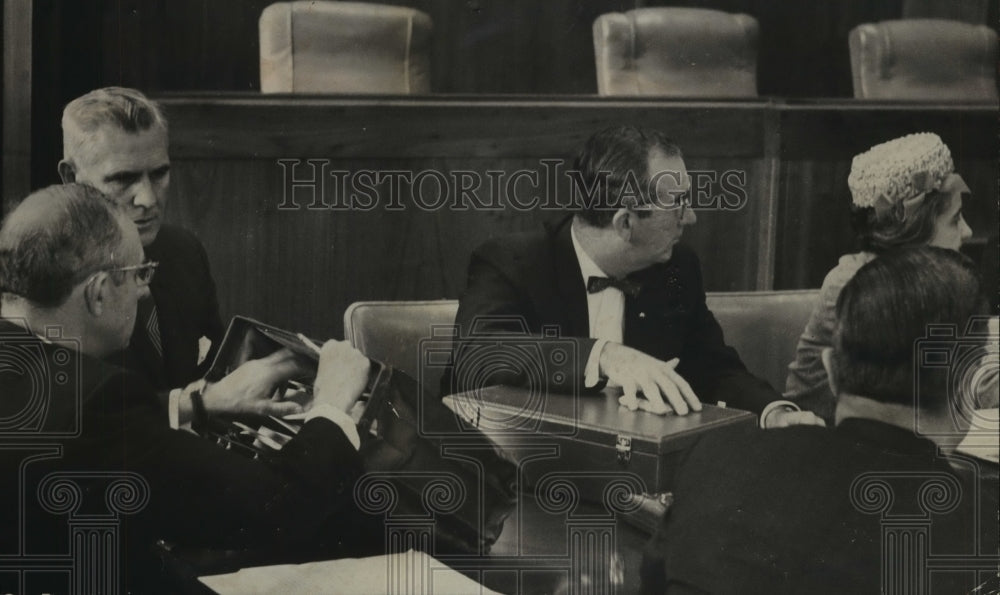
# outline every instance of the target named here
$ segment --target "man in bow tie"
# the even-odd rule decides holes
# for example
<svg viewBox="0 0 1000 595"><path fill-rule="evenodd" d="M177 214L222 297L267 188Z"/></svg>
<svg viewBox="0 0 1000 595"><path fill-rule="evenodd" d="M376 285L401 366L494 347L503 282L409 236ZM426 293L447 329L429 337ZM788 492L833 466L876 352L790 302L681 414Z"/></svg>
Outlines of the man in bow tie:
<svg viewBox="0 0 1000 595"><path fill-rule="evenodd" d="M701 401L721 402L760 414L764 428L800 423L822 423L815 417L782 400L772 387L748 372L735 351L724 343L722 331L706 305L698 259L690 249L678 243L686 226L696 223L696 214L685 203L690 184L680 149L659 131L624 127L602 130L588 139L574 166L583 207L543 233L523 233L485 243L472 254L466 290L461 299L456 321L460 335L454 346L454 366L443 375L442 395L497 384L530 386L559 391L596 391L608 384L622 387L621 404L659 414L672 410L681 415L701 409ZM482 346L491 342L499 346L492 354ZM520 365L532 354L537 365Z"/></svg>

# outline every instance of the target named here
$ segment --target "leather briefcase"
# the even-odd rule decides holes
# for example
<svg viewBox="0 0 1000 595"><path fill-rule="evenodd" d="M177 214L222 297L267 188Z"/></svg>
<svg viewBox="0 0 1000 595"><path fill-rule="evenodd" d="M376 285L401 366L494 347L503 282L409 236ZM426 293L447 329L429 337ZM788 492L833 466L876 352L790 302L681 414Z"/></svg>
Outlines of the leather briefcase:
<svg viewBox="0 0 1000 595"><path fill-rule="evenodd" d="M657 493L671 490L675 471L684 453L703 433L717 431L756 431L756 416L746 411L705 405L701 411L682 416L671 414L660 416L642 411L631 411L619 405L617 396L610 391L578 397L566 394L534 394L524 389L497 386L444 397L445 404L469 424L480 429L502 447L508 456L519 463L522 483L536 487L536 495L571 484L580 496L589 500L608 503L608 498L627 498L628 494Z"/></svg>

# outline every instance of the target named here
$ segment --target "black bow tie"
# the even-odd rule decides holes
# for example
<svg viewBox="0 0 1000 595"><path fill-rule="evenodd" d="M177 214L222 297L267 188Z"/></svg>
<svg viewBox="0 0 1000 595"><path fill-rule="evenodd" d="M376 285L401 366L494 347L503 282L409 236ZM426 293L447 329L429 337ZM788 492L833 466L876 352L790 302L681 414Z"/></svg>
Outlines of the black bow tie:
<svg viewBox="0 0 1000 595"><path fill-rule="evenodd" d="M591 276L587 282L587 289L588 293L596 293L608 288L613 287L620 290L626 295L633 298L637 296L643 286L635 280L609 278L605 277Z"/></svg>

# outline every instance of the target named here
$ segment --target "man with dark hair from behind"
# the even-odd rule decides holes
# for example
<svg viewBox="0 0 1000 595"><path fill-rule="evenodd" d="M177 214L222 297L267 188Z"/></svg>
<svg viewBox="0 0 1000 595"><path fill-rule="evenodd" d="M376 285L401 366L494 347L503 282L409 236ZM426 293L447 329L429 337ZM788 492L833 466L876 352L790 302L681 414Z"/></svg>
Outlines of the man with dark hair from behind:
<svg viewBox="0 0 1000 595"><path fill-rule="evenodd" d="M60 453L23 459L12 449L0 460L3 476L24 482L0 489L0 510L7 521L0 536L4 550L37 556L66 554L68 532L66 517L48 512L45 502L67 497L66 493L51 495L41 489L48 472L80 472L82 512L102 503L101 478L132 471L143 479L132 496L149 499L134 515L121 517L123 542L108 552L121 552L119 560L101 560L107 569L125 567L131 587L147 593L159 580L150 558L155 539L184 546L217 550L252 550L264 555L320 543L348 554L363 536L351 531L349 521L323 522L352 504L352 487L362 470L358 454L359 436L348 412L368 381L369 360L344 342L328 342L322 349L312 405L298 434L275 455L257 462L185 432L169 429L152 388L142 376L102 361L125 345L133 332L138 301L146 295L156 264L145 260L137 228L95 189L77 183L50 187L32 194L8 215L0 229L0 287L4 318L0 319L0 434L30 440L40 435L57 436L41 443L59 442ZM258 375L262 398L267 399L290 378L301 376L306 368L284 349L271 356ZM0 592L19 591L26 586L1 584ZM18 523L23 522L24 541L16 544ZM0 582L16 579L17 574L2 572ZM50 590L65 593L65 585Z"/></svg>
<svg viewBox="0 0 1000 595"><path fill-rule="evenodd" d="M978 353L986 344L986 332L963 334L971 321L985 324L986 305L973 264L955 251L931 247L912 247L889 252L861 268L839 296L834 347L823 354L837 399L836 429L800 426L751 435L708 434L693 447L677 474L674 503L650 548L642 570L646 593L856 593L901 592L966 593L998 573L996 478L980 478L980 461L955 455L953 450L969 429L972 386L965 386L973 375L962 374L963 353ZM950 356L943 361L940 334L931 334L937 359L923 359L920 341L928 339L929 324L955 330L955 338L943 343ZM929 557L953 557L951 566L924 573Z"/></svg>

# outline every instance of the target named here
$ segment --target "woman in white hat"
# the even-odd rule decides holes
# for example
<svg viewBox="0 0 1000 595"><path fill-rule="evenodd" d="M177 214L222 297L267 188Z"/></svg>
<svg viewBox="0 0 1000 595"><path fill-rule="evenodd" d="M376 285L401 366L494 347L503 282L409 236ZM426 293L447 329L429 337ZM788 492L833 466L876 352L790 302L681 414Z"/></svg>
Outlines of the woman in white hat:
<svg viewBox="0 0 1000 595"><path fill-rule="evenodd" d="M882 143L854 157L848 183L852 196L852 215L863 251L841 257L837 266L828 273L823 283L819 301L798 343L796 359L789 366L785 396L832 422L835 403L821 359L822 350L831 346L835 320L835 305L841 290L860 268L885 250L904 245L925 244L957 250L973 235L962 214L963 195L971 193L965 181L956 173L949 149L935 133L918 133Z"/></svg>

